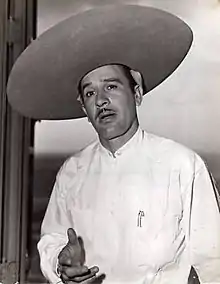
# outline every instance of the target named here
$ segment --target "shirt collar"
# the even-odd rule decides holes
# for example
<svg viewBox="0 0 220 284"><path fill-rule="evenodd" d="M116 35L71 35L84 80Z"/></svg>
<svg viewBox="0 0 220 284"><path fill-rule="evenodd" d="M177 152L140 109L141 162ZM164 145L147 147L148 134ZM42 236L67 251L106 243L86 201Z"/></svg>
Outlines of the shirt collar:
<svg viewBox="0 0 220 284"><path fill-rule="evenodd" d="M116 158L116 157L120 156L126 152L130 149L135 149L135 148L140 141L141 141L143 136L143 132L139 126L138 128L134 135L121 147L113 154L100 143L102 142L99 142L99 145L100 153L104 155L108 155L108 156Z"/></svg>

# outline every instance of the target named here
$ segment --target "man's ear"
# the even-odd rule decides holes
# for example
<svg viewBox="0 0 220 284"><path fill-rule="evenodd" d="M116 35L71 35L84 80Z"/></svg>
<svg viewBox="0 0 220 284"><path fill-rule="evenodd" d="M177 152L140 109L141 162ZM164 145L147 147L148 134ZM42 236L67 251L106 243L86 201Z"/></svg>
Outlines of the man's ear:
<svg viewBox="0 0 220 284"><path fill-rule="evenodd" d="M88 118L87 113L85 107L82 100L81 96L79 95L77 98L77 100L80 104L83 111ZM89 117L88 120L90 123Z"/></svg>
<svg viewBox="0 0 220 284"><path fill-rule="evenodd" d="M130 72L132 76L137 84L134 89L135 93L135 97L136 105L139 106L140 106L143 98L143 85L142 76L139 72L134 70L130 70Z"/></svg>
<svg viewBox="0 0 220 284"><path fill-rule="evenodd" d="M136 106L140 106L142 102L143 98L143 90L141 86L137 85L135 87L135 98Z"/></svg>

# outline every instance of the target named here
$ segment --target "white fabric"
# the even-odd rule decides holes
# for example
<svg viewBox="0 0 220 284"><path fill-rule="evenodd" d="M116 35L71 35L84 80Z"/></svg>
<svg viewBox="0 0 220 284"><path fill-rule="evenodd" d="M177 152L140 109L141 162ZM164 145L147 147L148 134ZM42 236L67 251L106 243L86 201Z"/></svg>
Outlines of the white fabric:
<svg viewBox="0 0 220 284"><path fill-rule="evenodd" d="M99 265L101 275L103 272L106 276L102 283L109 284L123 283L146 284L187 284L188 276L192 264L196 270L202 283L220 283L220 217L217 199L217 191L201 158L192 151L172 141L149 134L139 128L133 137L113 155L98 142L94 142L75 156L67 160L59 171L42 226L42 234L38 247L41 258L41 268L46 278L55 283L61 281L56 274L57 255L67 241L67 229L72 226L83 239L86 253L86 262L88 266Z"/></svg>

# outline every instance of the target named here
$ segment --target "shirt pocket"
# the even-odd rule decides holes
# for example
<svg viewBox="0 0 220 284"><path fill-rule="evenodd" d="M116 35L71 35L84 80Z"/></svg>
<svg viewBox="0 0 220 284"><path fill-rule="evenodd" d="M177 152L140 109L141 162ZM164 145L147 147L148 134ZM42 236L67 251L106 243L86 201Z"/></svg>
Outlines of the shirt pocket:
<svg viewBox="0 0 220 284"><path fill-rule="evenodd" d="M153 270L153 271L157 271L169 263L174 263L184 240L183 232L180 225L181 223L181 212L180 208L177 204L173 204L167 209L165 205L157 206L161 203L154 201L155 206L150 206L150 211L142 213L137 210L137 217L134 221L133 230L133 238L131 255L136 262L139 267L147 267Z"/></svg>
<svg viewBox="0 0 220 284"><path fill-rule="evenodd" d="M184 234L180 224L181 224L181 219L178 215L172 214L164 217L164 221L160 231L156 237L152 242L152 252L155 260L161 268L162 268L177 261L179 255L183 247L184 243Z"/></svg>

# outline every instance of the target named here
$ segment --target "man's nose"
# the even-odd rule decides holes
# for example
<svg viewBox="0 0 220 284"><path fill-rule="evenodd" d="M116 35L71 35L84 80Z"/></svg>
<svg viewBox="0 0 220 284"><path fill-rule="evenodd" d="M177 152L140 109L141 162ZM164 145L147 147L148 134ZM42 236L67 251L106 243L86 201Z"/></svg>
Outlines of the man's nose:
<svg viewBox="0 0 220 284"><path fill-rule="evenodd" d="M106 90L100 90L97 92L96 99L96 105L97 107L101 107L105 106L109 104L109 98L106 92L104 91Z"/></svg>

